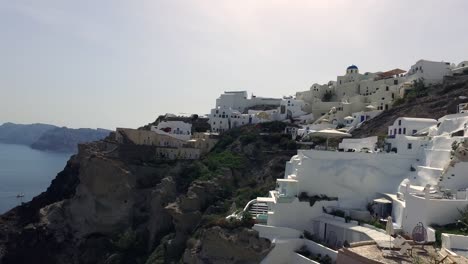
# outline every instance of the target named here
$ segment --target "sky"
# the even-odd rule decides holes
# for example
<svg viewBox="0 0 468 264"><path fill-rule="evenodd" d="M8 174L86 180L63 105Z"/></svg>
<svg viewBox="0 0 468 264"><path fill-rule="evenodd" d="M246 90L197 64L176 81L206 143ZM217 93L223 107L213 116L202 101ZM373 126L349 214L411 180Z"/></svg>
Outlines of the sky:
<svg viewBox="0 0 468 264"><path fill-rule="evenodd" d="M0 0L0 122L31 123L47 123L75 128L83 127L115 129L115 127L138 127L155 120L158 115L168 113L188 113L207 114L221 93L228 90L245 90L258 96L279 97L308 89L314 83L324 83L344 74L347 66L355 63L362 72L384 71L396 68L407 69L419 59L454 62L468 60L468 24L466 20L468 1L462 0L433 1L429 0L330 1L308 0L287 1L265 0L208 1L200 0L98 0Z"/></svg>

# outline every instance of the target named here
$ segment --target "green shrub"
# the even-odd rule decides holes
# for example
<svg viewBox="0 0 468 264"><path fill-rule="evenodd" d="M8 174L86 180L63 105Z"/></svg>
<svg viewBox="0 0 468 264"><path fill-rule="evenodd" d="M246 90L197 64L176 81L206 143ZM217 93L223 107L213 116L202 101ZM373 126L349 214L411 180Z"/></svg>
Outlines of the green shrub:
<svg viewBox="0 0 468 264"><path fill-rule="evenodd" d="M398 106L403 104L407 101L403 98L399 98L395 100L394 99L393 106Z"/></svg>
<svg viewBox="0 0 468 264"><path fill-rule="evenodd" d="M413 83L413 87L405 96L406 101L408 101L408 102L417 98L418 98L429 95L428 94L428 88L429 87L425 86L424 81L421 77L420 79L414 81Z"/></svg>
<svg viewBox="0 0 468 264"><path fill-rule="evenodd" d="M246 134L239 137L239 141L240 141L242 145L246 145L250 143L254 142L258 140L258 138L257 134L249 133L250 134Z"/></svg>
<svg viewBox="0 0 468 264"><path fill-rule="evenodd" d="M373 226L380 229L385 229L386 227L381 223L380 222L377 218L373 218L372 220L364 222L365 223Z"/></svg>
<svg viewBox="0 0 468 264"><path fill-rule="evenodd" d="M271 122L267 122L258 124L260 129L262 132L277 133L283 133L285 129L288 124L285 123L280 121L273 121Z"/></svg>
<svg viewBox="0 0 468 264"><path fill-rule="evenodd" d="M332 215L344 218L345 216L345 212L341 210L337 209L336 209L331 212L329 213Z"/></svg>
<svg viewBox="0 0 468 264"><path fill-rule="evenodd" d="M115 241L113 241L116 248L121 251L126 251L130 250L134 248L136 243L137 243L137 237L136 232L130 229L129 229L117 237L119 238Z"/></svg>
<svg viewBox="0 0 468 264"><path fill-rule="evenodd" d="M204 162L208 167L210 171L216 171L221 168L240 169L244 167L246 161L245 157L235 153L226 150L222 152L218 153L210 153L210 155L206 158Z"/></svg>
<svg viewBox="0 0 468 264"><path fill-rule="evenodd" d="M299 249L295 251L295 252L305 257L310 259L311 258L313 254L309 251L305 245L304 245Z"/></svg>
<svg viewBox="0 0 468 264"><path fill-rule="evenodd" d="M230 135L226 134L224 135L222 135L217 143L213 148L212 152L220 152L225 150L227 146L228 146L234 142L235 140L235 138Z"/></svg>

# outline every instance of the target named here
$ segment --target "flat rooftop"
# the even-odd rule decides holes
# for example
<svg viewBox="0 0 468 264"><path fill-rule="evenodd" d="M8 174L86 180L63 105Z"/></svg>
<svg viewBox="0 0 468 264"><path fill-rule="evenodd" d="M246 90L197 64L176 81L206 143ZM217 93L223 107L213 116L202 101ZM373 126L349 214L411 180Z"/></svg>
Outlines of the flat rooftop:
<svg viewBox="0 0 468 264"><path fill-rule="evenodd" d="M437 256L437 258L440 262L446 255L446 251L439 251L430 245L425 245L423 250L421 245L413 245L412 256L408 254L404 256L392 257L384 257L383 252L375 243L370 245L366 245L347 248L347 250L366 258L371 259L378 262L387 264L414 263L415 259L420 259L420 263L434 263L433 257ZM458 263L468 264L467 258L459 257L455 258L451 258L439 263L453 263L454 259ZM395 250L394 252L399 252Z"/></svg>

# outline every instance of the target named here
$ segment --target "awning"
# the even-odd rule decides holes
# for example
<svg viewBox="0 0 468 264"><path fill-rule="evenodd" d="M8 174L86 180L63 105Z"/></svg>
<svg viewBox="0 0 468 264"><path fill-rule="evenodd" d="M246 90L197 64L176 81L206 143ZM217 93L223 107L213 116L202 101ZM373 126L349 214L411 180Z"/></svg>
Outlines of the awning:
<svg viewBox="0 0 468 264"><path fill-rule="evenodd" d="M376 203L383 204L390 204L393 202L385 198L379 198L377 199L372 200Z"/></svg>

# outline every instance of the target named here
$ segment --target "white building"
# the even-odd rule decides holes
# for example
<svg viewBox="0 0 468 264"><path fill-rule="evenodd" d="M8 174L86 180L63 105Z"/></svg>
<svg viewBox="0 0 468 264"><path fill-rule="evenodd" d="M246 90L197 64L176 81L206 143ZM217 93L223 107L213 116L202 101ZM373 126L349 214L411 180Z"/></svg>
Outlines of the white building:
<svg viewBox="0 0 468 264"><path fill-rule="evenodd" d="M443 82L443 77L451 74L451 66L449 62L440 62L424 60L419 60L412 66L408 72L406 77L406 81L415 81L419 79L423 79L425 84L435 84Z"/></svg>
<svg viewBox="0 0 468 264"><path fill-rule="evenodd" d="M252 97L248 99L246 91L226 91L217 99L215 108L211 109L209 116L209 124L210 122L212 132L223 132L235 127L238 127L244 125L265 122L277 118L278 114L278 109L283 99L275 98L271 98L259 97L252 95Z"/></svg>
<svg viewBox="0 0 468 264"><path fill-rule="evenodd" d="M388 131L388 136L393 137L397 135L403 135L412 136L421 129L430 127L437 124L439 122L435 119L423 118L416 118L404 117L400 117L394 121L393 125L389 126Z"/></svg>
<svg viewBox="0 0 468 264"><path fill-rule="evenodd" d="M377 136L371 136L373 137L361 138L363 139L347 138L343 139L341 143L339 143L338 149L342 149L346 152L351 151L375 151L378 138Z"/></svg>
<svg viewBox="0 0 468 264"><path fill-rule="evenodd" d="M280 105L281 99L279 98L274 98L258 97L253 95L249 99L246 91L227 91L220 95L220 96L216 101L216 107L221 109L225 108L229 109L236 110L242 113L246 112L248 108L256 106L271 107L276 108Z"/></svg>
<svg viewBox="0 0 468 264"><path fill-rule="evenodd" d="M346 74L342 76L338 76L336 81L331 81L325 85L313 84L309 91L299 92L295 95L298 99L302 99L305 103L304 110L309 111L316 117L315 122L319 124L323 118L335 125L342 124L349 126L351 122L344 119L356 112L369 111L379 111L388 110L392 105L394 100L400 98L400 88L406 79L403 75L405 71L398 69L382 72L371 73L367 72L361 75L357 66L351 65L346 70ZM356 125L365 120L357 121L352 125Z"/></svg>
<svg viewBox="0 0 468 264"><path fill-rule="evenodd" d="M424 60L418 60L407 72L398 68L382 72L369 72L361 73L356 65L352 65L346 68L346 74L337 77L336 81L330 81L324 85L315 83L306 91L297 92L295 97L286 97L282 99L257 97L252 95L249 99L246 91L225 92L216 101L215 113L211 112L212 116L216 114L218 119L214 121L214 116L210 118L210 123L214 132L221 132L241 124L254 123L258 122L291 119L298 123L321 123L324 119L334 126L341 125L347 125L352 130L365 120L369 120L380 113L391 108L394 101L404 96L406 92L412 88L414 81L422 79L426 85L442 83L444 76L462 73L468 69L468 62L464 61L455 66L447 62L439 62ZM244 116L242 121L234 126L234 121L222 120L218 118L221 111L230 116L234 112ZM351 116L356 112L381 111L370 114L360 115L357 121L344 118ZM307 116L313 118L300 118Z"/></svg>
<svg viewBox="0 0 468 264"><path fill-rule="evenodd" d="M468 72L468 61L463 61L458 64L458 65L453 68L452 69L452 73L455 74L463 74L467 72Z"/></svg>
<svg viewBox="0 0 468 264"><path fill-rule="evenodd" d="M182 121L161 121L155 126L151 126L151 131L155 132L159 134L167 135L178 139L184 140L188 140L191 138L192 134L192 125L193 124Z"/></svg>
<svg viewBox="0 0 468 264"><path fill-rule="evenodd" d="M382 236L371 227L354 222L348 223L343 219L332 217L326 213L335 210L340 210L353 219L365 219L372 216L368 208L380 208L372 214L378 217L392 216L394 227L410 236L414 228L421 222L426 228L429 241L435 241L435 232L431 225L442 225L456 222L459 216L459 210L468 206L468 174L468 139L468 114L455 114L445 116L436 121L431 119L398 118L389 129L394 134L394 127L402 128L391 141L398 150L397 152L378 152L378 153L301 150L287 162L283 180L278 178L276 190L270 191L269 197L258 197L255 201L267 204L267 213L258 216L267 223L255 227L263 237L268 237L278 243L290 243L297 233L306 230L317 238L327 239L324 243L330 243L330 236L335 238L334 246L342 246L343 241L356 242L370 239L382 244ZM341 144L342 148L368 148L374 145L376 138L358 140L344 140ZM407 136L414 131L419 129L418 136ZM291 253L284 248L283 256L290 256ZM289 251L298 250L292 247Z"/></svg>
<svg viewBox="0 0 468 264"><path fill-rule="evenodd" d="M308 113L303 111L305 104L303 100L297 99L291 96L280 99L272 98L266 98L253 96L249 99L246 91L240 92L226 92L217 99L215 108L210 110L209 121L212 132L223 132L236 127L249 124L253 124L271 121L280 121L288 119L308 119Z"/></svg>

